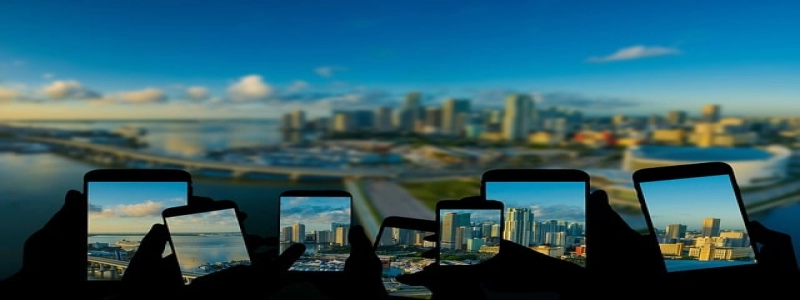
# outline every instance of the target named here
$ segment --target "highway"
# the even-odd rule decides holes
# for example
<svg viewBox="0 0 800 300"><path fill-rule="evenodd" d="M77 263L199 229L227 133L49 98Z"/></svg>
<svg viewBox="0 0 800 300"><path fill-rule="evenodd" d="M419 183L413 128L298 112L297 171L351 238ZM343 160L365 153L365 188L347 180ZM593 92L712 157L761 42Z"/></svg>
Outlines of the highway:
<svg viewBox="0 0 800 300"><path fill-rule="evenodd" d="M376 180L364 180L363 185L364 189L367 194L367 198L371 200L373 205L379 214L381 219L390 216L396 216L435 220L435 212L426 206L413 196L405 189L394 181Z"/></svg>
<svg viewBox="0 0 800 300"><path fill-rule="evenodd" d="M88 259L89 262L97 263L117 267L123 268L127 268L130 262L126 261L94 256L89 256ZM182 273L184 277L195 278L203 276L208 274L203 273L189 272L184 271Z"/></svg>

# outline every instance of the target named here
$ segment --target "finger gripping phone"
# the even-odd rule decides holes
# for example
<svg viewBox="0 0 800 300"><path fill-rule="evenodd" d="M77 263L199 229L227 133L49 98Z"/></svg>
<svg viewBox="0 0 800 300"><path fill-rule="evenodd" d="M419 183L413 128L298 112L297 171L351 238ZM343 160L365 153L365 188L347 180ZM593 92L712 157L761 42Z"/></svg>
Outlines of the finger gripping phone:
<svg viewBox="0 0 800 300"><path fill-rule="evenodd" d="M251 261L244 238L244 230L238 217L239 213L237 205L231 201L223 200L201 205L188 205L164 209L163 216L164 224L168 227L170 248L175 255L186 283L190 283L192 279L240 265L250 265Z"/></svg>
<svg viewBox="0 0 800 300"><path fill-rule="evenodd" d="M751 244L748 232L749 221L744 209L741 194L732 169L729 165L719 162L704 163L641 169L633 173L634 185L640 200L648 225L650 238L659 245L667 272L679 272L728 267L735 267L755 264L759 253Z"/></svg>
<svg viewBox="0 0 800 300"><path fill-rule="evenodd" d="M503 202L491 200L481 201L447 200L437 201L436 210L438 230L437 256L435 262L441 266L471 265L480 263L489 259L500 252L500 243L504 225Z"/></svg>
<svg viewBox="0 0 800 300"><path fill-rule="evenodd" d="M384 219L374 243L375 251L383 265L383 283L389 295L411 295L428 296L432 293L424 286L410 286L397 282L395 278L399 275L417 273L430 264L436 263L434 259L425 257L429 251L435 249L436 241L429 240L437 231L437 224L435 220L428 220L395 216L391 216Z"/></svg>
<svg viewBox="0 0 800 300"><path fill-rule="evenodd" d="M119 281L126 270L128 262L136 252L141 240L153 225L162 221L161 215L164 208L186 205L192 189L191 175L185 171L173 169L98 169L84 174L84 193L88 200L86 240L83 244L86 248L86 280Z"/></svg>
<svg viewBox="0 0 800 300"><path fill-rule="evenodd" d="M282 254L291 244L302 243L307 247L305 253L290 267L289 271L306 272L339 272L344 271L344 263L350 253L350 244L348 238L350 229L353 224L352 205L352 197L347 191L333 190L295 190L282 193L279 198L280 248Z"/></svg>
<svg viewBox="0 0 800 300"><path fill-rule="evenodd" d="M482 176L481 192L484 198L500 201L504 204L505 212L503 239L531 248L540 253L572 262L585 268L590 260L587 250L591 248L586 243L592 239L587 239L586 212L586 203L589 192L589 175L583 171L567 169L498 169L485 172Z"/></svg>

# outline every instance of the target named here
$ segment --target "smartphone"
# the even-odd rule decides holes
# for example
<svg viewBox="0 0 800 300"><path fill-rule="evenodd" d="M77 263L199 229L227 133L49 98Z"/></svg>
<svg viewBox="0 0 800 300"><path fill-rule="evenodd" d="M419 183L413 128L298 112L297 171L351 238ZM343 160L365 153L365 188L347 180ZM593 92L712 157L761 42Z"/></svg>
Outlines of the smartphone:
<svg viewBox="0 0 800 300"><path fill-rule="evenodd" d="M498 169L487 171L482 175L481 192L484 198L503 202L505 210L505 219L503 239L531 248L538 252L586 267L587 263L587 251L586 216L586 203L589 193L589 175L583 171L567 169Z"/></svg>
<svg viewBox="0 0 800 300"><path fill-rule="evenodd" d="M88 200L87 219L86 252L86 280L119 281L129 261L137 251L140 241L153 225L162 221L161 214L165 208L186 205L192 189L191 175L187 172L175 169L101 169L88 172L84 177L84 194Z"/></svg>
<svg viewBox="0 0 800 300"><path fill-rule="evenodd" d="M659 244L667 272L676 272L751 265L756 263L758 251L751 245L748 234L749 221L744 209L741 194L732 169L728 164L717 162L703 163L642 169L633 172L633 181L643 209L653 243Z"/></svg>
<svg viewBox="0 0 800 300"><path fill-rule="evenodd" d="M431 291L422 286L410 286L399 283L395 279L398 275L415 273L420 271L425 267L436 262L433 258L425 258L423 254L436 248L436 239L431 240L437 230L437 224L435 220L428 220L395 216L391 216L384 219L374 243L375 250L383 265L383 284L389 295L406 296L431 296Z"/></svg>
<svg viewBox="0 0 800 300"><path fill-rule="evenodd" d="M204 205L180 206L165 209L162 214L164 223L169 231L169 240L170 250L174 253L183 275L185 283L190 283L192 279L220 271L235 266L251 264L250 256L247 249L244 237L245 233L238 218L238 207L233 201L223 200Z"/></svg>
<svg viewBox="0 0 800 300"><path fill-rule="evenodd" d="M489 200L474 201L460 200L442 200L436 203L436 220L439 231L437 244L438 252L435 262L442 266L453 266L478 264L491 258L500 251L500 241L502 237L504 225L503 203L499 201Z"/></svg>
<svg viewBox="0 0 800 300"><path fill-rule="evenodd" d="M279 204L280 242L280 253L284 252L291 244L302 243L306 245L306 252L290 267L289 271L324 272L336 272L344 270L344 261L349 257L350 247L348 236L350 228L353 223L352 204L352 197L347 191L333 190L295 190L283 192L280 196Z"/></svg>

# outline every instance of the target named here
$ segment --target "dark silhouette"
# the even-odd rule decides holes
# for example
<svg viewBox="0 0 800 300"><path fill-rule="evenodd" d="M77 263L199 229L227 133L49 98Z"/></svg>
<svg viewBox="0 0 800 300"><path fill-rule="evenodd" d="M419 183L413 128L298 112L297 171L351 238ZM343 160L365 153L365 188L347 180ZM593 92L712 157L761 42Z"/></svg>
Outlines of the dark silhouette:
<svg viewBox="0 0 800 300"><path fill-rule="evenodd" d="M642 298L649 291L657 295L658 286L701 282L738 283L753 287L756 280L790 283L799 282L800 276L790 237L753 222L750 235L763 256L758 265L745 268L711 269L670 274L664 273L658 245L630 228L611 207L606 192L599 190L591 193L587 208L587 225L595 242L594 247L588 250L594 261L590 269L548 256L508 241L501 241L502 251L484 263L468 266L429 266L419 273L398 276L396 280L411 285L421 285L431 289L434 299L489 299L538 294L550 294L561 299L595 298L610 296L627 299ZM354 225L350 231L351 254L345 263L345 271L326 274L287 271L305 250L305 246L296 243L279 256L274 252L260 253L250 266L237 266L198 278L185 286L174 254L162 257L169 237L165 225L155 224L145 236L122 279L116 287L114 299L155 298L218 298L221 294L226 298L248 298L307 299L315 295L331 299L390 299L382 283L382 265L362 227ZM84 254L69 249L82 249L80 236L87 234L81 224L86 221L86 198L82 193L72 190L66 193L64 205L46 224L26 241L22 269L2 282L7 296L17 292L27 298L52 296L54 292L62 297L77 296L91 299L95 290L97 298L107 298L104 290L87 286L81 279L85 271ZM777 284L757 291L760 296L791 294L792 284ZM730 288L695 291L695 295L738 295L742 290ZM270 244L271 240L258 237L245 237L250 250ZM205 205L215 200L202 197L191 197L188 205ZM62 255L52 255L51 244L67 245ZM57 282L59 290L34 287L44 282ZM483 201L482 197L468 197L462 201ZM247 213L239 213L240 222L247 218ZM427 252L423 255L430 258L436 252ZM602 288L608 284L619 288ZM434 235L425 240L437 240Z"/></svg>

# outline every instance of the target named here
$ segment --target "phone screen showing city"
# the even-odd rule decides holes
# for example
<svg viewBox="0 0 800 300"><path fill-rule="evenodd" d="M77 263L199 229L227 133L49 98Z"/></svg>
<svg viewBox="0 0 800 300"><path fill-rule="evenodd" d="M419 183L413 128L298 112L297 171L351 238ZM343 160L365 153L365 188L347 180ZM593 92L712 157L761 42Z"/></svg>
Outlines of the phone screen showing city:
<svg viewBox="0 0 800 300"><path fill-rule="evenodd" d="M549 256L566 260L585 267L586 246L585 241L585 224L586 182L485 182L485 188L486 198L503 202L506 212L503 239L528 247L536 251Z"/></svg>
<svg viewBox="0 0 800 300"><path fill-rule="evenodd" d="M376 253L380 259L383 265L383 281L386 289L390 295L400 296L417 297L430 296L431 292L427 288L420 286L410 286L399 283L395 279L398 275L407 274L412 274L420 271L425 267L431 264L435 263L435 259L422 257L424 253L435 248L435 241L425 241L425 237L436 235L434 232L430 232L410 229L390 227L384 227L377 241Z"/></svg>
<svg viewBox="0 0 800 300"><path fill-rule="evenodd" d="M305 253L290 267L290 271L343 271L345 261L350 253L350 246L348 236L351 224L351 197L309 197L293 196L280 198L280 252L283 253L291 244L302 243L307 247Z"/></svg>
<svg viewBox="0 0 800 300"><path fill-rule="evenodd" d="M655 232L658 236L661 252L664 258L667 271L672 272L741 265L755 263L755 257L731 181L730 177L725 175L647 182L639 183Z"/></svg>
<svg viewBox="0 0 800 300"><path fill-rule="evenodd" d="M186 205L188 194L188 182L87 182L86 192L88 200L88 219L87 280L120 280L126 269L129 261L137 251L140 241L154 224L163 222L161 214L164 209L169 207Z"/></svg>
<svg viewBox="0 0 800 300"><path fill-rule="evenodd" d="M169 230L174 252L183 274L187 281L205 275L240 265L250 265L250 259L235 208L175 216L165 218L165 224Z"/></svg>
<svg viewBox="0 0 800 300"><path fill-rule="evenodd" d="M502 210L492 209L445 209L439 211L440 217L439 262L441 266L450 265L469 265L481 263L496 255L499 251L502 234Z"/></svg>

